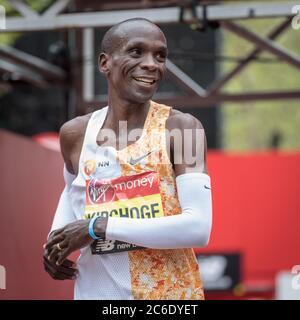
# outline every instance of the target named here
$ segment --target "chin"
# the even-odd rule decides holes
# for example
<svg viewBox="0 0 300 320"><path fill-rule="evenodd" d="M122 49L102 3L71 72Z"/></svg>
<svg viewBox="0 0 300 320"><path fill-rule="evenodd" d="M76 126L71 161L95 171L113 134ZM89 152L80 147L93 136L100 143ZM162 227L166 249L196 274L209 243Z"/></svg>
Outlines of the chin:
<svg viewBox="0 0 300 320"><path fill-rule="evenodd" d="M142 93L140 94L136 93L130 97L130 99L132 102L139 103L145 103L152 99L152 98L154 95L154 93L150 94L142 94Z"/></svg>

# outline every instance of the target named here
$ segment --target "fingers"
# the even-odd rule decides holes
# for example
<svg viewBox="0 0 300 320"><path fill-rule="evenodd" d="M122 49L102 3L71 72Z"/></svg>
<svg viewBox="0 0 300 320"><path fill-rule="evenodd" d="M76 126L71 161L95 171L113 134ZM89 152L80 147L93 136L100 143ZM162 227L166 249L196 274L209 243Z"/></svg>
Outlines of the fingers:
<svg viewBox="0 0 300 320"><path fill-rule="evenodd" d="M73 275L67 274L61 270L56 270L52 268L48 265L45 263L44 265L45 269L47 272L53 279L58 280L75 280L76 278L76 273L75 271Z"/></svg>
<svg viewBox="0 0 300 320"><path fill-rule="evenodd" d="M65 259L62 264L62 266L63 266L76 269L76 263L68 259Z"/></svg>
<svg viewBox="0 0 300 320"><path fill-rule="evenodd" d="M60 228L51 232L49 236L49 239L55 236L60 234L64 229L66 227L61 227L63 228Z"/></svg>
<svg viewBox="0 0 300 320"><path fill-rule="evenodd" d="M64 240L66 241L59 242L53 245L51 249L49 251L46 245L46 250L48 250L48 255L48 259L53 262L56 263L62 252L63 251L66 249L68 249L68 241ZM58 245L59 243L59 247Z"/></svg>
<svg viewBox="0 0 300 320"><path fill-rule="evenodd" d="M45 257L44 258L44 268L53 279L60 280L70 279L74 280L77 276L79 271L75 268L70 267L70 266L75 264L73 262L69 260L65 260L63 264L60 266L58 266L54 264Z"/></svg>
<svg viewBox="0 0 300 320"><path fill-rule="evenodd" d="M61 265L64 261L70 254L71 253L69 249L70 248L67 248L59 252L57 261L56 262L57 265Z"/></svg>
<svg viewBox="0 0 300 320"><path fill-rule="evenodd" d="M75 268L67 267L67 266L63 264L59 266L56 265L50 262L49 260L45 259L44 258L44 262L47 267L53 272L58 272L71 277L76 276L76 275L78 272L79 271Z"/></svg>
<svg viewBox="0 0 300 320"><path fill-rule="evenodd" d="M53 248L52 249L48 251L48 260L55 264L57 260L59 251L57 247L58 246L53 246Z"/></svg>
<svg viewBox="0 0 300 320"><path fill-rule="evenodd" d="M58 243L63 241L64 240L64 236L62 234L58 234L57 236L54 235L47 243L46 242L45 249L49 249L47 250L51 249L52 246Z"/></svg>
<svg viewBox="0 0 300 320"><path fill-rule="evenodd" d="M44 249L46 249L47 244L55 235L59 235L63 230L65 228L61 228L50 232L50 234L48 236L47 241L43 246Z"/></svg>
<svg viewBox="0 0 300 320"><path fill-rule="evenodd" d="M64 267L69 268L76 270L77 270L76 265L77 267L76 263L68 259L66 259L60 264ZM43 256L44 260L46 260L51 264L56 267L56 263L54 261L54 263L48 259L49 255L49 253L46 249Z"/></svg>

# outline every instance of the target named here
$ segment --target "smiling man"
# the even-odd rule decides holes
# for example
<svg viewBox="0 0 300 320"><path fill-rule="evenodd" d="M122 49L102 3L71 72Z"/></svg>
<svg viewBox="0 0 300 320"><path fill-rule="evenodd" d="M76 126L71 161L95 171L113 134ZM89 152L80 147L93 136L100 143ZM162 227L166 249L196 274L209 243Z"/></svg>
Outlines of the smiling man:
<svg viewBox="0 0 300 320"><path fill-rule="evenodd" d="M102 51L99 57L99 70L106 75L108 83L108 106L92 113L72 120L63 125L60 132L61 151L65 162L64 175L66 185L59 202L44 253L44 268L55 280L75 279L75 299L204 299L203 288L198 264L192 247L205 247L209 240L212 222L212 211L210 179L206 169L206 140L202 124L191 115L182 113L168 106L155 103L151 100L166 71L167 43L164 35L159 27L146 19L136 18L121 22L108 30L102 41ZM68 259L69 254L81 248L81 254L76 264Z"/></svg>

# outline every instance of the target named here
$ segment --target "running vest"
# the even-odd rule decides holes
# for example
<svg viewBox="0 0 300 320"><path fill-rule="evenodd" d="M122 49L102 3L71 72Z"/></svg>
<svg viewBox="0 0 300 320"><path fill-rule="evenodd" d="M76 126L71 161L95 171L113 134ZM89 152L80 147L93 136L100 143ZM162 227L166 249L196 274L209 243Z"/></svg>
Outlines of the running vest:
<svg viewBox="0 0 300 320"><path fill-rule="evenodd" d="M119 217L120 219L131 218L145 220L169 215L182 214L176 191L175 175L166 148L165 124L170 112L171 108L151 101L141 136L137 141L120 150L110 147L99 146L96 141L97 135L103 124L107 114L108 107L93 112L87 126L80 156L78 174L71 186L69 194L71 199L71 203L77 219L88 219L95 215ZM175 299L204 299L202 282L200 276L198 263L192 248L184 249L156 249L144 248L118 241L105 241L100 239L90 246L83 248L77 262L79 274L75 282L74 297L76 299Z"/></svg>

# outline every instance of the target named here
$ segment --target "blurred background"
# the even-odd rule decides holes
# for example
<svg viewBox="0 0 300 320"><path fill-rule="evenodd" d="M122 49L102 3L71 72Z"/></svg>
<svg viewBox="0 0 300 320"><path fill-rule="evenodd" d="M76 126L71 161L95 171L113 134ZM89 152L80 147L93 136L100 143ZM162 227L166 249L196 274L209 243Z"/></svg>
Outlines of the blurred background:
<svg viewBox="0 0 300 320"><path fill-rule="evenodd" d="M43 248L63 185L63 161L59 151L58 132L62 124L71 118L91 112L106 105L106 81L98 71L97 62L102 37L109 27L128 18L145 17L158 24L166 35L169 49L168 73L154 100L195 115L204 125L208 142L208 169L212 178L214 219L211 241L205 249L195 249L205 286L207 299L300 299L300 254L299 250L300 202L299 191L300 169L300 7L296 1L239 1L111 0L107 1L87 0L0 0L0 202L0 299L73 299L73 283L54 281L44 272L42 260Z"/></svg>

